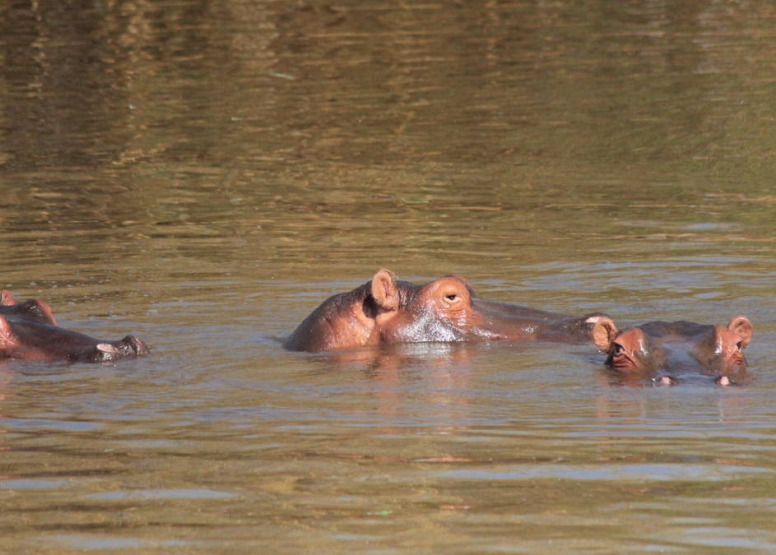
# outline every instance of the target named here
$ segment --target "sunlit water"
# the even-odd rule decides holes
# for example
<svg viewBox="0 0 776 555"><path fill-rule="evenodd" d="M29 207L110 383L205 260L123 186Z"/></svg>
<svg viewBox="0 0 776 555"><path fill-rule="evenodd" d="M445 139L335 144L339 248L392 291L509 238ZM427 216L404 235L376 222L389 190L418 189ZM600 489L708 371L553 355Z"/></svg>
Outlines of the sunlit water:
<svg viewBox="0 0 776 555"><path fill-rule="evenodd" d="M0 211L4 264L1 284L21 298L37 296L49 302L62 325L111 340L132 332L152 346L151 357L99 366L7 362L0 367L0 529L8 552L59 553L87 551L296 553L768 553L776 550L774 318L776 199L772 186L776 142L773 135L774 10L769 4L703 3L620 5L605 3L353 3L115 2L87 7L42 2L0 7ZM624 323L679 318L718 324L745 313L756 325L749 356L753 384L725 389L700 378L675 387L618 387L592 346L555 344L427 345L315 355L284 352L279 343L326 296L355 288L384 266L417 283L453 272L468 278L480 296L573 315L602 310Z"/></svg>

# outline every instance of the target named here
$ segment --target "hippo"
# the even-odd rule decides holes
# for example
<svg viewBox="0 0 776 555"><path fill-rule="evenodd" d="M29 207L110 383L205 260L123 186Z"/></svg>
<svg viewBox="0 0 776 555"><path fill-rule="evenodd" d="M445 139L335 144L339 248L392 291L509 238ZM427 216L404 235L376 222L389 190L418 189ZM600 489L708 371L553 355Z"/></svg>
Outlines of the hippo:
<svg viewBox="0 0 776 555"><path fill-rule="evenodd" d="M730 385L734 380L741 381L746 375L747 362L742 350L752 341L753 325L747 317L739 315L731 319L727 326L717 325L707 325L684 321L669 322L655 321L620 330L612 319L603 316L597 319L593 326L592 335L595 345L607 355L606 364L620 375L652 380L661 384L678 384L679 377L695 374L711 376L721 385Z"/></svg>
<svg viewBox="0 0 776 555"><path fill-rule="evenodd" d="M96 339L84 334L68 330L58 326L50 308L46 303L35 298L18 304L9 291L1 291L0 296L0 357L33 361L104 362L110 362L129 357L135 357L147 354L150 350L143 342L133 336L129 335L118 341L107 341Z"/></svg>
<svg viewBox="0 0 776 555"><path fill-rule="evenodd" d="M292 351L322 352L350 349L362 346L408 343L489 341L500 340L539 340L569 342L590 342L592 327L601 315L593 314L577 318L505 303L477 299L469 282L457 275L447 275L423 285L397 280L393 272L384 269L377 272L371 280L349 292L337 294L327 299L301 323L284 343L285 348Z"/></svg>
<svg viewBox="0 0 776 555"><path fill-rule="evenodd" d="M57 326L57 323L50 307L45 303L37 299L31 299L21 303L17 302L11 293L6 290L0 291L0 317L8 317L19 318L35 322Z"/></svg>

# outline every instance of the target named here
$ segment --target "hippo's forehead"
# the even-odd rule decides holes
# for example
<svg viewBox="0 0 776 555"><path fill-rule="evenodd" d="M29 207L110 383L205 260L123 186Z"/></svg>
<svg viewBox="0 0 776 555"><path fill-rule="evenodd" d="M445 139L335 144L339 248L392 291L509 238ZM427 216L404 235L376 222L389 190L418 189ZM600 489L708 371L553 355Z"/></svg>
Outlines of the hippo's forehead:
<svg viewBox="0 0 776 555"><path fill-rule="evenodd" d="M694 335L670 334L659 336L650 336L650 342L654 345L659 345L668 350L676 352L682 351L686 351L690 352L697 351L709 352L721 349L723 339L712 326Z"/></svg>
<svg viewBox="0 0 776 555"><path fill-rule="evenodd" d="M407 282L397 282L397 288L400 298L400 306L411 311L423 311L436 300L450 294L457 294L463 296L470 303L473 296L473 291L467 281L457 276L449 275L440 278L422 286L415 285Z"/></svg>
<svg viewBox="0 0 776 555"><path fill-rule="evenodd" d="M699 365L708 366L713 361L725 358L726 348L725 338L718 334L714 328L710 328L695 336L668 336L660 339L660 347L666 358L666 364L670 367L683 368L694 368Z"/></svg>
<svg viewBox="0 0 776 555"><path fill-rule="evenodd" d="M471 296L475 296L472 288L468 281L456 275L447 275L425 285L422 289L427 292L434 292L446 289L452 289L466 292Z"/></svg>
<svg viewBox="0 0 776 555"><path fill-rule="evenodd" d="M713 336L709 339L708 343L713 346L713 350L715 355L723 356L732 350L741 349L745 346L743 337L733 332L724 326L716 326Z"/></svg>
<svg viewBox="0 0 776 555"><path fill-rule="evenodd" d="M422 286L417 285L410 282L402 281L396 281L396 287L399 297L399 306L406 307L413 304L419 293L423 289Z"/></svg>
<svg viewBox="0 0 776 555"><path fill-rule="evenodd" d="M637 327L627 328L618 334L613 343L617 343L624 346L628 346L632 351L646 354L653 349L653 343L650 336L644 333L644 331Z"/></svg>
<svg viewBox="0 0 776 555"><path fill-rule="evenodd" d="M674 343L678 342L697 343L711 340L715 334L715 327L710 325L704 325L686 321L668 322L657 321L644 324L638 327L653 341L664 343Z"/></svg>

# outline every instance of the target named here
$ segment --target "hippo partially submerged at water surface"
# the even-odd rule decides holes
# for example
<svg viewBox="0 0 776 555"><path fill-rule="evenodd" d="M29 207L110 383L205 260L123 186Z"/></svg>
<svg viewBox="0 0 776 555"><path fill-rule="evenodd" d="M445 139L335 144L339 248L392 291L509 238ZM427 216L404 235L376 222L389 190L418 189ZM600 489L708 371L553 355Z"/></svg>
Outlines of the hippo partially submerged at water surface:
<svg viewBox="0 0 776 555"><path fill-rule="evenodd" d="M660 321L650 322L620 330L611 318L601 317L594 323L592 334L594 342L601 351L607 354L606 364L622 376L640 379L650 379L661 384L675 384L685 376L700 374L713 377L721 386L745 381L747 363L743 350L751 342L754 327L748 318L739 315L731 319L727 325L705 325L686 321L666 322Z"/></svg>
<svg viewBox="0 0 776 555"><path fill-rule="evenodd" d="M390 270L379 270L371 280L349 292L335 295L326 300L305 319L284 343L286 349L294 351L321 352L355 348L362 346L406 343L511 340L540 340L574 342L590 341L592 327L601 315L574 317L501 302L486 301L475 297L472 287L465 279L455 275L447 275L423 285L398 280Z"/></svg>
<svg viewBox="0 0 776 555"><path fill-rule="evenodd" d="M33 361L104 362L111 362L124 358L141 356L148 353L149 349L143 342L131 335L116 341L109 341L96 339L84 334L68 330L58 326L55 318L49 306L40 300L34 299L18 303L10 292L3 290L0 294L0 357Z"/></svg>

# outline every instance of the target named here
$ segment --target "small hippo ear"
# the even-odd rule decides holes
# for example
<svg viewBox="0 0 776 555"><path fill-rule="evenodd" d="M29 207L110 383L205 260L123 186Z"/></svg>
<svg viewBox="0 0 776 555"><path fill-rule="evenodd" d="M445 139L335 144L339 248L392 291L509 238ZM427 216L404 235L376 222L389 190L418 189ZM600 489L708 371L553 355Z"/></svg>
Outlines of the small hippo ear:
<svg viewBox="0 0 776 555"><path fill-rule="evenodd" d="M391 271L383 269L377 272L373 278L371 284L371 293L380 308L390 311L397 310L399 306L399 293L395 275Z"/></svg>
<svg viewBox="0 0 776 555"><path fill-rule="evenodd" d="M746 347L751 341L753 334L753 326L749 319L742 315L732 318L727 327L729 330L741 338L741 348Z"/></svg>
<svg viewBox="0 0 776 555"><path fill-rule="evenodd" d="M7 290L2 290L0 293L0 305L5 306L9 306L17 304L15 299L11 292Z"/></svg>
<svg viewBox="0 0 776 555"><path fill-rule="evenodd" d="M114 346L108 343L100 343L95 347L99 351L111 355L116 354L119 352Z"/></svg>
<svg viewBox="0 0 776 555"><path fill-rule="evenodd" d="M593 327L592 334L594 344L603 352L608 352L614 339L617 335L619 331L615 323L611 318L604 316L595 316L596 320Z"/></svg>
<svg viewBox="0 0 776 555"><path fill-rule="evenodd" d="M0 316L0 352L16 347L19 343L18 339L14 333L8 321L4 318Z"/></svg>
<svg viewBox="0 0 776 555"><path fill-rule="evenodd" d="M53 312L50 306L46 303L38 299L32 299L34 300L27 301L33 313L41 317L51 324L56 326L57 324L56 318L54 317Z"/></svg>

